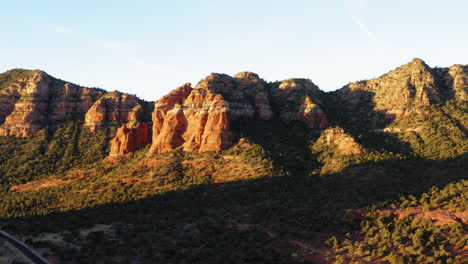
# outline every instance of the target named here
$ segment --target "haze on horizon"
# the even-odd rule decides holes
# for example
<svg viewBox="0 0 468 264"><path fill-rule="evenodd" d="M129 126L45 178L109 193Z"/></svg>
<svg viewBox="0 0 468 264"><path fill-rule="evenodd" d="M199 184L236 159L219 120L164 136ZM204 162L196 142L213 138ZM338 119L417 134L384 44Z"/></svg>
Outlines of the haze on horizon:
<svg viewBox="0 0 468 264"><path fill-rule="evenodd" d="M468 45L466 12L468 8L468 1L457 0L437 1L431 0L395 1L345 0L320 1L306 0L276 1L211 1L207 0L193 1L94 1L86 0L73 2L52 0L38 1L27 0L19 2L10 1L2 4L0 11L1 32L4 40L0 42L0 73L13 68L41 69L56 77L82 85L120 91L135 94L147 100L155 100L185 82L195 84L211 72L218 72L233 75L242 71L253 71L269 82L295 77L309 78L324 91L335 90L352 81L376 77L419 56L432 67L468 63Z"/></svg>

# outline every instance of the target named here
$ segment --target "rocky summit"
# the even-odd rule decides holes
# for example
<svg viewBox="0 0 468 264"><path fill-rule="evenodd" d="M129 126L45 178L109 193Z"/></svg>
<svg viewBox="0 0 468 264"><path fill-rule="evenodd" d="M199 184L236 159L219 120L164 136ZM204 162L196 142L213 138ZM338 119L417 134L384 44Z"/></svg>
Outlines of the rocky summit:
<svg viewBox="0 0 468 264"><path fill-rule="evenodd" d="M333 93L337 100L335 103L343 106L349 112L359 112L364 115L367 115L366 119L369 125L375 128L381 128L384 123L382 120L392 121L413 113L424 114L423 107L439 104L452 100L464 104L468 101L468 90L467 86L468 78L468 66L457 65L447 68L431 68L424 61L416 58L410 62L374 79L350 83L342 88Z"/></svg>

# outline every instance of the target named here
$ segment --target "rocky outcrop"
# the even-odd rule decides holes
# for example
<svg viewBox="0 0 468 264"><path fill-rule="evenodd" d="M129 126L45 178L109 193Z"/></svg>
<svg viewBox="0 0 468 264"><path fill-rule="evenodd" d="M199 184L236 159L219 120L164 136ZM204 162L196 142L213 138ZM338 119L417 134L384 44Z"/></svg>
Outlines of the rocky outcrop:
<svg viewBox="0 0 468 264"><path fill-rule="evenodd" d="M151 142L151 137L150 128L147 123L139 123L132 125L124 124L118 129L116 134L114 138L112 139L111 144L110 152L109 156L121 156L135 151L142 148Z"/></svg>
<svg viewBox="0 0 468 264"><path fill-rule="evenodd" d="M192 90L191 83L187 83L182 86L172 91L167 95L156 101L154 110L152 114L153 126L153 135L158 135L160 132L164 123L164 118L166 114L169 110L173 109L176 104L181 104L190 93Z"/></svg>
<svg viewBox="0 0 468 264"><path fill-rule="evenodd" d="M103 126L117 126L126 123L130 125L147 120L142 101L134 96L117 92L108 93L99 89L86 88L57 79L40 70L27 70L15 69L0 75L0 137L9 135L23 137L29 136L40 129L48 125L53 125L59 121L72 120L84 120L87 127L94 131Z"/></svg>
<svg viewBox="0 0 468 264"><path fill-rule="evenodd" d="M272 92L274 101L277 106L281 118L286 121L297 120L304 122L311 128L324 129L329 126L328 118L324 111L320 106L322 103L320 99L323 93L310 79L291 79L280 82L277 86L273 87Z"/></svg>
<svg viewBox="0 0 468 264"><path fill-rule="evenodd" d="M348 134L341 128L332 128L324 131L322 134L327 146L333 149L335 154L341 155L362 154L364 153L364 148L354 140L354 138Z"/></svg>
<svg viewBox="0 0 468 264"><path fill-rule="evenodd" d="M230 147L233 143L231 123L236 121L245 119L270 120L276 117L286 121L295 120L301 120L312 128L323 128L328 126L328 121L324 112L318 105L321 101L312 102L311 97L317 98L320 93L317 87L310 81L303 80L282 85L272 86L261 79L257 74L249 72L241 72L233 77L223 74L214 73L202 80L193 88L187 83L156 102L153 114L153 140L150 153L158 153L170 151L179 147L186 151L194 152L217 151ZM293 105L287 109L279 108L279 115L275 115L273 99L278 103L281 99L289 95L287 105Z"/></svg>
<svg viewBox="0 0 468 264"><path fill-rule="evenodd" d="M119 92L112 92L106 94L97 100L86 113L84 125L94 131L95 131L101 127L108 126L115 126L124 123L136 123L144 120L145 116L144 110L137 97Z"/></svg>
<svg viewBox="0 0 468 264"><path fill-rule="evenodd" d="M456 64L451 67L447 68L435 68L434 71L438 76L441 80L441 84L446 88L447 94L448 99L453 99L460 102L464 102L464 103L468 102L468 66L464 65Z"/></svg>
<svg viewBox="0 0 468 264"><path fill-rule="evenodd" d="M95 101L105 93L101 90L85 88L53 78L44 72L37 70L32 71L24 70L13 70L3 74L0 77L0 121L3 125L0 129L0 135L28 136L45 126L60 121L82 117Z"/></svg>
<svg viewBox="0 0 468 264"><path fill-rule="evenodd" d="M329 128L323 131L318 139L312 144L311 149L312 152L319 162L323 164L319 173L326 174L336 173L341 171L351 164L353 159L357 158L357 156L366 155L367 153L366 149L360 144L349 134L339 127L332 128Z"/></svg>
<svg viewBox="0 0 468 264"><path fill-rule="evenodd" d="M440 88L437 84L435 77L430 67L423 61L419 59L414 59L409 63L397 68L382 76L371 80L351 83L340 90L340 94L347 102L352 104L369 103L374 103L374 110L386 110L388 111L397 110L410 105L425 106L441 102L442 98Z"/></svg>
<svg viewBox="0 0 468 264"><path fill-rule="evenodd" d="M391 71L377 78L365 81L351 83L336 92L331 93L336 100L331 107L337 106L342 109L341 114L343 117L347 113L353 113L355 119L352 123L356 126L362 123L368 124L368 129L379 129L383 128L390 123L412 113L418 113L425 114L428 106L444 103L449 100L453 100L457 102L466 102L467 98L468 84L467 66L457 65L447 68L431 68L423 61L419 59L415 59L410 62Z"/></svg>
<svg viewBox="0 0 468 264"><path fill-rule="evenodd" d="M157 153L169 151L181 146L185 151L218 151L226 148L231 145L229 114L228 103L224 100L222 95L213 92L207 89L192 89L190 84L186 84L156 102L153 114L153 142L149 153Z"/></svg>
<svg viewBox="0 0 468 264"><path fill-rule="evenodd" d="M218 94L221 94L225 100L229 102L230 113L232 120L236 120L246 118L248 119L257 118L264 120L269 120L274 116L271 107L267 85L257 74L250 72L242 72L232 77L225 74L219 74L213 73L198 83L195 89L208 90Z"/></svg>

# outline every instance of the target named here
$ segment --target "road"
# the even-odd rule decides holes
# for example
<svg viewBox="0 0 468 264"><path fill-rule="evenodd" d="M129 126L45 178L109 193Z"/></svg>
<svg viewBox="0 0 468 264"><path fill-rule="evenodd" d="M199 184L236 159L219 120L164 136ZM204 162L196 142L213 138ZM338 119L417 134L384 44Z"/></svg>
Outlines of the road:
<svg viewBox="0 0 468 264"><path fill-rule="evenodd" d="M8 234L0 230L0 239L2 239L14 247L35 264L49 264L47 261L35 252L29 248L21 242L12 237Z"/></svg>

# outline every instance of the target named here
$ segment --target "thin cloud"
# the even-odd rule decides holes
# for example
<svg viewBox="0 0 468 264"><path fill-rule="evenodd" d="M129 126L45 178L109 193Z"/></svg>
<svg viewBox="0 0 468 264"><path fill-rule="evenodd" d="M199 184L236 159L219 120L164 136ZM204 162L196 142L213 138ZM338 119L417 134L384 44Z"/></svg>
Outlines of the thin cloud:
<svg viewBox="0 0 468 264"><path fill-rule="evenodd" d="M56 25L52 26L52 28L53 31L62 35L69 36L73 36L73 31L68 28L61 25Z"/></svg>
<svg viewBox="0 0 468 264"><path fill-rule="evenodd" d="M89 43L91 43L97 47L107 52L110 52L121 57L124 62L135 66L142 67L150 69L154 71L163 72L168 71L168 67L165 67L161 65L157 65L152 63L148 63L143 57L137 54L139 49L127 41L112 39L103 39L97 38L88 34L75 31L71 29L61 25L55 25L51 27L52 31L65 36L71 38Z"/></svg>
<svg viewBox="0 0 468 264"><path fill-rule="evenodd" d="M351 17L353 21L358 27L361 32L367 36L368 40L375 42L376 40L374 33L368 29L367 25L363 20L363 19L361 16L351 15Z"/></svg>
<svg viewBox="0 0 468 264"><path fill-rule="evenodd" d="M367 1L365 0L344 0L344 4L346 9L350 15L351 19L353 22L358 28L367 38L370 42L376 42L378 41L374 34L369 28L365 22L364 18L363 18L362 14L367 7Z"/></svg>

